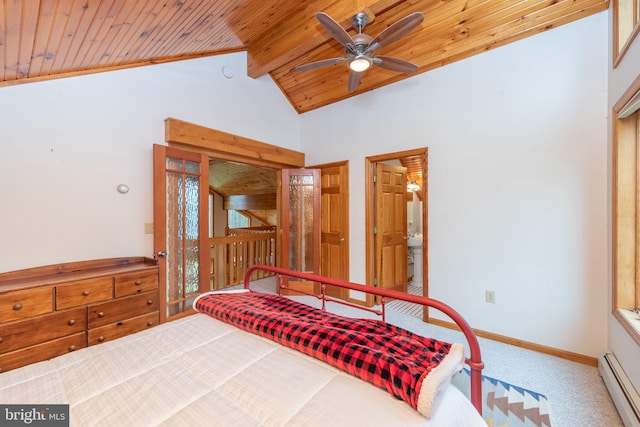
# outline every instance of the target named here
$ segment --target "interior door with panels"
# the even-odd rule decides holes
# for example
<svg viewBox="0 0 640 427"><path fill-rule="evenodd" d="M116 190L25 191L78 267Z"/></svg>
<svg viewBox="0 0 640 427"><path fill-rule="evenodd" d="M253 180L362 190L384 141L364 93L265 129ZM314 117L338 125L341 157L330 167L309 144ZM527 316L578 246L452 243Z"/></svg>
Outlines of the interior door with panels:
<svg viewBox="0 0 640 427"><path fill-rule="evenodd" d="M320 275L346 281L349 281L349 212L348 161L312 166L321 170L321 236ZM348 299L348 293L346 289L327 286L326 294L335 298Z"/></svg>
<svg viewBox="0 0 640 427"><path fill-rule="evenodd" d="M375 268L378 287L400 291L407 292L407 231L406 212L407 208L406 197L406 167L377 163L376 168L375 193L375 221L374 234L376 261Z"/></svg>

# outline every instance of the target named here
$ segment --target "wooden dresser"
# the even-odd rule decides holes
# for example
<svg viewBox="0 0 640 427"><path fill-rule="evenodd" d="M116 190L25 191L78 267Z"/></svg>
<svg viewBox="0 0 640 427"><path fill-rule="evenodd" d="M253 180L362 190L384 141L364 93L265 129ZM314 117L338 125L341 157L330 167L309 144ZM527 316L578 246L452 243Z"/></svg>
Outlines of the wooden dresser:
<svg viewBox="0 0 640 427"><path fill-rule="evenodd" d="M155 260L139 257L106 259L60 264L5 273L0 273L0 372L47 359L87 346L101 343L157 325L159 321L158 267Z"/></svg>

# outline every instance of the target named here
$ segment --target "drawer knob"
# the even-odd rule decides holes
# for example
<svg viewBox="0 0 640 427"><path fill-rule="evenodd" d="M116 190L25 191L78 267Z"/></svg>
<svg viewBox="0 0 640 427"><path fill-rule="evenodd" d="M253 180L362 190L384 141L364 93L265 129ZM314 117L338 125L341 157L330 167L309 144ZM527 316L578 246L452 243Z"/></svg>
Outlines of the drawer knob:
<svg viewBox="0 0 640 427"><path fill-rule="evenodd" d="M138 286L142 284L143 283L139 280L137 280L136 282L135 280L135 285Z"/></svg>
<svg viewBox="0 0 640 427"><path fill-rule="evenodd" d="M3 343L3 339L4 338L0 337L0 344Z"/></svg>
<svg viewBox="0 0 640 427"><path fill-rule="evenodd" d="M104 312L100 312L97 314L98 318L100 318L104 317L105 313Z"/></svg>
<svg viewBox="0 0 640 427"><path fill-rule="evenodd" d="M22 309L22 307L23 307L21 303L16 303L13 307L13 309L17 311L18 310Z"/></svg>
<svg viewBox="0 0 640 427"><path fill-rule="evenodd" d="M72 326L75 325L76 321L75 319L71 319L68 321L68 325Z"/></svg>
<svg viewBox="0 0 640 427"><path fill-rule="evenodd" d="M150 305L154 304L153 303L153 300L149 299L148 301L147 299L147 304Z"/></svg>
<svg viewBox="0 0 640 427"><path fill-rule="evenodd" d="M149 321L148 323L147 321L147 326L151 327L151 325L152 327L154 323L153 321Z"/></svg>
<svg viewBox="0 0 640 427"><path fill-rule="evenodd" d="M71 345L69 348L69 351L73 351L76 350L76 346L75 345Z"/></svg>
<svg viewBox="0 0 640 427"><path fill-rule="evenodd" d="M87 296L91 293L87 290L84 290L82 293L83 296Z"/></svg>
<svg viewBox="0 0 640 427"><path fill-rule="evenodd" d="M100 342L100 343L104 342L105 338L104 336L100 336L99 338L98 336L98 342Z"/></svg>

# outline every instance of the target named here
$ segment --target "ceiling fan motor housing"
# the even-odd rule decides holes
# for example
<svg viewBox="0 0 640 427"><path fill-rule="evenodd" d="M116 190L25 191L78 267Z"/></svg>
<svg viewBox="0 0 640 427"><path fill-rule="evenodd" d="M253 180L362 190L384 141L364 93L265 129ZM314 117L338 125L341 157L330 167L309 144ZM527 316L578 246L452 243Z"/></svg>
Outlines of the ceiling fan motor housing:
<svg viewBox="0 0 640 427"><path fill-rule="evenodd" d="M346 53L349 54L349 53L358 55L359 54L363 54L370 44L373 39L372 37L366 34L357 34L352 37L353 41L354 50L351 50L348 46L346 49Z"/></svg>

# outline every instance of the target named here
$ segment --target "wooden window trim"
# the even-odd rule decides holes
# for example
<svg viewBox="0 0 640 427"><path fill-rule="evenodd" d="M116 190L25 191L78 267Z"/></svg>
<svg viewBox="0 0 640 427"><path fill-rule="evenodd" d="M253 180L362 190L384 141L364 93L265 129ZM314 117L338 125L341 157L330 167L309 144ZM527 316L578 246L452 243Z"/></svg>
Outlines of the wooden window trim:
<svg viewBox="0 0 640 427"><path fill-rule="evenodd" d="M619 40L620 17L621 9L619 4L620 0L613 0L613 68L616 68L622 60L632 43L640 32L640 23L638 9L640 6L640 0L633 0L632 14L633 24L633 28L626 40Z"/></svg>
<svg viewBox="0 0 640 427"><path fill-rule="evenodd" d="M619 113L640 90L640 74L613 108L612 120L613 162L612 173L613 217L612 232L613 270L612 314L636 342L640 346L640 328L627 311L640 307L640 110L627 118L620 118Z"/></svg>

